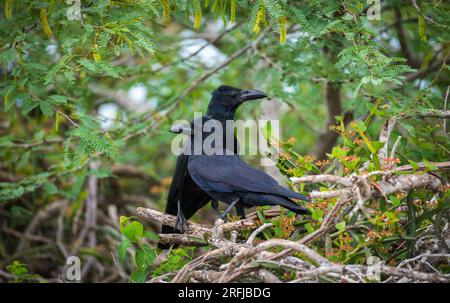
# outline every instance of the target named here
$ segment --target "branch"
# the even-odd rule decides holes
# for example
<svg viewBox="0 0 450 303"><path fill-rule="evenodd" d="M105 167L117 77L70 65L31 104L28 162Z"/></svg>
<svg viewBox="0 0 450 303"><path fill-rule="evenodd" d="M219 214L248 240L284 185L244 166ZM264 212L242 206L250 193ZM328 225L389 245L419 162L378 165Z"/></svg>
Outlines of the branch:
<svg viewBox="0 0 450 303"><path fill-rule="evenodd" d="M255 40L250 42L242 48L236 51L230 56L229 56L227 60L220 64L218 66L206 71L205 73L193 81L190 86L185 89L171 102L172 110L176 108L178 104L198 86L203 82L216 73L231 63L238 58L248 50L260 43L267 33L269 32L270 28L265 29Z"/></svg>
<svg viewBox="0 0 450 303"><path fill-rule="evenodd" d="M246 249L241 250L227 265L227 269L223 273L219 281L218 282L226 283L231 281L234 277L229 274L237 267L238 263L244 261L242 260L248 259L261 252L271 248L280 246L291 250L300 252L313 261L318 264L323 265L327 265L331 264L328 260L317 253L313 250L302 244L282 239L271 239L259 244L255 247L251 247Z"/></svg>
<svg viewBox="0 0 450 303"><path fill-rule="evenodd" d="M444 100L444 111L447 111L448 99L450 91L450 85L448 85L447 88ZM447 133L447 120L443 120L443 131L446 136Z"/></svg>
<svg viewBox="0 0 450 303"><path fill-rule="evenodd" d="M139 178L145 181L151 181L154 183L159 183L159 181L154 178L150 175L145 172L140 168L139 167L127 164L112 164L111 167L112 174L113 174L119 177Z"/></svg>
<svg viewBox="0 0 450 303"><path fill-rule="evenodd" d="M433 59L431 64L429 64L426 68L419 70L415 72L409 73L405 75L405 81L408 82L412 82L418 79L426 77L428 75L441 67L442 65L446 60L445 55L443 58L439 58L440 52L439 50L435 55Z"/></svg>
<svg viewBox="0 0 450 303"><path fill-rule="evenodd" d="M159 234L159 243L166 244L166 245L189 246L199 247L204 246L208 246L209 244L204 239L197 237L189 235L183 234Z"/></svg>
<svg viewBox="0 0 450 303"><path fill-rule="evenodd" d="M318 159L322 159L326 158L326 153L330 152L332 148L335 144L339 134L331 130L330 131L330 126L335 125L335 116L342 114L342 106L341 102L340 88L333 86L336 85L328 81L326 84L326 100L328 115L326 126L323 132L319 136L313 153Z"/></svg>
<svg viewBox="0 0 450 303"><path fill-rule="evenodd" d="M253 232L250 236L246 242L246 244L251 245L253 244L253 242L257 235L264 231L266 229L274 225L272 224L274 223L266 223L264 224L255 230Z"/></svg>
<svg viewBox="0 0 450 303"><path fill-rule="evenodd" d="M195 223L189 220L186 222L187 226L186 232L190 235L195 236L199 238L203 238L207 234L212 236L216 228L217 233L221 235L227 232L244 229L257 227L257 223L250 219L241 220L220 224L215 223L215 226ZM139 215L150 221L155 222L172 227L176 227L176 217L172 215L166 214L152 209L140 207L136 209L138 214ZM164 241L168 241L170 237L171 237L176 241L186 241L182 240L176 236L171 236L165 237L163 235Z"/></svg>
<svg viewBox="0 0 450 303"><path fill-rule="evenodd" d="M149 72L152 74L155 74L171 66L176 65L180 63L182 63L194 57L204 50L204 49L210 45L214 45L226 35L234 30L239 27L242 23L237 23L228 29L226 29L218 35L203 45L195 51L187 56L186 56L175 61L164 65L155 70Z"/></svg>
<svg viewBox="0 0 450 303"><path fill-rule="evenodd" d="M401 11L399 7L394 7L394 11L396 18L395 26L397 30L399 43L400 43L401 51L403 55L407 60L408 63L411 67L416 68L420 67L420 62L415 58L413 53L409 47L407 34L403 26L402 17Z"/></svg>
<svg viewBox="0 0 450 303"><path fill-rule="evenodd" d="M408 175L394 176L389 180L377 182L377 188L372 187L370 191L370 198L378 198L381 194L385 196L398 192L409 191L416 188L427 187L433 190L438 190L442 183L440 179L430 174L410 174ZM346 188L342 189L329 191L314 191L310 193L310 198L324 198L324 199L333 197L350 198L356 198L354 190L351 188Z"/></svg>
<svg viewBox="0 0 450 303"><path fill-rule="evenodd" d="M341 199L335 204L333 208L328 214L324 220L320 228L300 240L299 243L306 245L312 242L321 237L334 226L334 222L338 216L339 212L343 205L347 203L349 200L345 201ZM290 249L286 249L270 258L272 260L279 259L286 256L293 251Z"/></svg>
<svg viewBox="0 0 450 303"><path fill-rule="evenodd" d="M428 117L433 118L450 119L450 110L443 110L427 109L429 110L404 114L400 114L399 117L406 119L408 118L417 117Z"/></svg>
<svg viewBox="0 0 450 303"><path fill-rule="evenodd" d="M160 223L161 225L165 225L173 227L177 226L176 225L176 217L171 215L165 214L158 211L152 209L139 207L137 210L138 215L139 215L150 221ZM211 234L212 227L205 225L195 223L191 221L187 221L187 231L189 234L201 237L206 233Z"/></svg>
<svg viewBox="0 0 450 303"><path fill-rule="evenodd" d="M333 227L338 216L340 208L350 200L339 200L328 214L320 228L313 233L296 242L283 239L272 239L262 242L255 246L250 245L258 233L271 224L265 224L255 230L246 242L234 242L225 238L225 230L237 230L248 227L244 220L226 223L218 219L213 227L188 222L188 226L193 227L187 230L199 233L207 232L213 235L208 242L212 249L193 260L177 271L156 279L153 279L149 282L161 282L170 278L172 283L190 282L207 282L212 283L237 281L250 278L265 282L276 283L281 282L274 274L270 272L270 268L278 267L281 269L296 273L298 278L292 282L315 282L320 276L334 281L357 282L366 282L373 274L375 269L389 277L389 281L396 277L398 282L407 279L414 281L441 282L450 282L450 276L437 273L429 273L397 267L387 266L382 263L372 266L335 264L305 245L319 238ZM195 235L167 235L161 235L161 241L165 241L194 246L205 245L206 241ZM176 217L148 209L138 208L138 213L148 219L173 226ZM281 253L274 253L269 250L275 247L281 247L285 248ZM299 252L305 259L291 256L292 252ZM228 263L222 264L223 260L231 258ZM267 270L262 268L265 264L269 266Z"/></svg>
<svg viewBox="0 0 450 303"><path fill-rule="evenodd" d="M31 237L36 229L44 222L51 218L67 205L67 201L63 200L55 201L48 205L43 209L39 210L32 220L23 233L23 238L19 242L16 249L16 253L22 251L24 248L25 243L24 240Z"/></svg>
<svg viewBox="0 0 450 303"><path fill-rule="evenodd" d="M441 24L437 22L432 18L424 14L421 9L418 5L416 0L412 0L412 3L415 8L419 14L420 14L429 22L436 26L448 28L448 26L443 24Z"/></svg>
<svg viewBox="0 0 450 303"><path fill-rule="evenodd" d="M352 186L352 183L346 177L342 177L333 175L325 174L321 174L323 175L312 175L301 177L293 177L289 179L295 184L298 183L319 183L323 182L335 184L338 184L346 186Z"/></svg>
<svg viewBox="0 0 450 303"><path fill-rule="evenodd" d="M0 170L0 182L17 182L23 179L23 176L15 175L11 173Z"/></svg>
<svg viewBox="0 0 450 303"><path fill-rule="evenodd" d="M348 274L357 275L366 279L376 271L385 275L409 278L415 281L440 282L450 282L450 276L436 273L431 274L412 270L393 267L385 265L374 266L354 265L332 265L332 266L316 268L308 271L301 271L298 273L301 278L300 278L291 282L301 282L313 278L317 278L320 276L325 276L336 277L336 275L330 275L330 273L338 274L338 277L343 278Z"/></svg>
<svg viewBox="0 0 450 303"><path fill-rule="evenodd" d="M378 157L381 161L381 165L383 164L384 160L388 158L388 147L390 136L391 133L395 126L396 126L398 119L397 117L393 117L388 120L385 123L380 134L379 139L380 142L384 143L383 147L378 151Z"/></svg>

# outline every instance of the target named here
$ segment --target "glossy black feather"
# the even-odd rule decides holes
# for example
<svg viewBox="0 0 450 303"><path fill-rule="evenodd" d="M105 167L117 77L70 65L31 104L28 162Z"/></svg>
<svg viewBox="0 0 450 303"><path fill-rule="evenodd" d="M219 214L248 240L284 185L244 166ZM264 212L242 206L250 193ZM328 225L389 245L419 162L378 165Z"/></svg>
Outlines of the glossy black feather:
<svg viewBox="0 0 450 303"><path fill-rule="evenodd" d="M205 156L201 155L189 157L188 170L190 175L194 181L200 188L211 196L219 200L229 203L238 198L245 207L268 205L279 205L287 208L297 213L308 213L309 211L289 199L291 198L309 201L308 197L283 187L278 184L276 180L263 171L252 167L246 163L237 155L217 155Z"/></svg>
<svg viewBox="0 0 450 303"><path fill-rule="evenodd" d="M175 172L170 186L167 201L165 212L172 215L176 216L178 211L177 201L181 200L181 209L186 219L191 218L197 211L205 206L211 199L209 195L207 194L197 186L188 173L187 168L189 155L179 155L177 160ZM172 227L163 225L161 231L163 233L179 233L179 231Z"/></svg>

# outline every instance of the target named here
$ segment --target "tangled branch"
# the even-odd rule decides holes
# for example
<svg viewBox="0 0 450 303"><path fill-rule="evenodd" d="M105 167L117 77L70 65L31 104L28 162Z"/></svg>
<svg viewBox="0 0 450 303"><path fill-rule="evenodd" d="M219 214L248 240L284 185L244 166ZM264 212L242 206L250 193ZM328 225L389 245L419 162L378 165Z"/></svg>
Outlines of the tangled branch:
<svg viewBox="0 0 450 303"><path fill-rule="evenodd" d="M296 277L292 282L312 282L322 279L340 282L364 282L376 279L376 275L382 274L388 276L393 281L405 281L450 282L450 276L439 273L429 273L402 267L404 263L396 267L386 265L381 262L374 265L345 265L333 263L308 246L315 237L319 237L325 231L337 214L343 203L337 204L324 223L322 229L316 231L315 236L308 235L299 241L293 241L282 239L272 239L253 244L253 239L264 229L270 227L270 224L265 224L258 227L257 223L249 219L226 223L219 219L214 225L202 225L188 221L188 234L180 234L160 235L161 239L169 243L181 245L191 245L192 237L204 236L203 245L207 244L211 247L209 251L194 259L176 272L149 281L151 282L160 282L166 278L173 282L223 282L244 281L250 279L268 282L281 282L278 278L271 273L269 269L281 269L294 272ZM151 209L137 208L138 214L149 220L175 227L175 217ZM253 229L254 231L247 241L234 242L226 237L228 231L240 231L244 229ZM429 254L421 257L448 257L448 255ZM285 248L282 254L273 252L274 248ZM229 259L225 264L220 262L224 259ZM218 233L214 231L218 229L222 231ZM208 234L211 238L206 239ZM296 256L291 255L295 252Z"/></svg>

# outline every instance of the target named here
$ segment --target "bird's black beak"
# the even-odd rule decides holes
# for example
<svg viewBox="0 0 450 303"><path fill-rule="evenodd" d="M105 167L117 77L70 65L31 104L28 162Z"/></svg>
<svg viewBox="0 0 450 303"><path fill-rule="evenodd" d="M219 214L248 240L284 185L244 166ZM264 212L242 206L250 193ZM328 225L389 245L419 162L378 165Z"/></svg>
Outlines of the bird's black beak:
<svg viewBox="0 0 450 303"><path fill-rule="evenodd" d="M264 98L268 96L263 92L256 90L242 90L241 93L239 100L242 102L250 100L254 100Z"/></svg>

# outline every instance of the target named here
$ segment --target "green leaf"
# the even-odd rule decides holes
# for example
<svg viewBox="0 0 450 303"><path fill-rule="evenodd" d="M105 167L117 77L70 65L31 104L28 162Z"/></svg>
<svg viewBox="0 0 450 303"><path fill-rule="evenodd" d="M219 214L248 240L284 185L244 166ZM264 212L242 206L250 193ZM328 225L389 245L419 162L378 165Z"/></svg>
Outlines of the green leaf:
<svg viewBox="0 0 450 303"><path fill-rule="evenodd" d="M261 128L262 134L263 134L265 139L266 139L269 143L272 135L272 125L271 121L267 121L265 125L262 127Z"/></svg>
<svg viewBox="0 0 450 303"><path fill-rule="evenodd" d="M40 109L43 114L48 117L52 116L54 112L50 104L49 103L45 101L41 101L39 104Z"/></svg>
<svg viewBox="0 0 450 303"><path fill-rule="evenodd" d="M360 120L356 120L358 121L355 121L352 125L354 128L361 132L365 132L367 129L366 125L365 125L364 121Z"/></svg>
<svg viewBox="0 0 450 303"><path fill-rule="evenodd" d="M100 70L104 71L106 73L110 76L114 78L120 78L120 75L117 69L111 65L103 61L96 64L99 66Z"/></svg>
<svg viewBox="0 0 450 303"><path fill-rule="evenodd" d="M122 264L125 263L126 256L127 250L130 246L131 248L131 242L129 239L125 238L125 240L124 238L120 244L119 243L118 249L119 259Z"/></svg>
<svg viewBox="0 0 450 303"><path fill-rule="evenodd" d="M140 270L133 272L130 277L130 281L134 283L144 283L146 280L148 273L147 269L142 271Z"/></svg>
<svg viewBox="0 0 450 303"><path fill-rule="evenodd" d="M346 222L344 221L342 221L340 222L335 225L336 229L340 232L343 232L344 231L346 227Z"/></svg>
<svg viewBox="0 0 450 303"><path fill-rule="evenodd" d="M323 212L322 211L317 209L313 209L312 212L312 216L311 214L312 219L317 220L317 221L321 220L323 216Z"/></svg>
<svg viewBox="0 0 450 303"><path fill-rule="evenodd" d="M128 238L129 240L133 242L137 242L142 238L143 234L143 226L140 222L136 221L135 221L124 227L122 233L123 231L124 236Z"/></svg>
<svg viewBox="0 0 450 303"><path fill-rule="evenodd" d="M258 207L257 209L256 207L256 213L257 211L258 218L261 222L265 222L266 221L263 210L262 209Z"/></svg>
<svg viewBox="0 0 450 303"><path fill-rule="evenodd" d="M160 240L160 238L157 234L153 232L146 231L143 233L143 237L144 237L156 242Z"/></svg>
<svg viewBox="0 0 450 303"><path fill-rule="evenodd" d="M138 270L143 271L144 271L148 269L147 258L145 254L142 250L137 250L135 254L135 260Z"/></svg>
<svg viewBox="0 0 450 303"><path fill-rule="evenodd" d="M427 42L426 29L426 23L423 16L421 15L419 15L418 18L418 31L420 39L423 42Z"/></svg>
<svg viewBox="0 0 450 303"><path fill-rule="evenodd" d="M415 170L418 170L419 168L419 167L418 163L412 160L408 160L408 161L412 167L414 171Z"/></svg>
<svg viewBox="0 0 450 303"><path fill-rule="evenodd" d="M331 154L334 158L341 159L343 159L347 154L348 152L349 151L338 146L334 146L332 150L332 154Z"/></svg>
<svg viewBox="0 0 450 303"><path fill-rule="evenodd" d="M384 146L384 143L379 141L373 141L371 142L373 147L376 153L377 152Z"/></svg>
<svg viewBox="0 0 450 303"><path fill-rule="evenodd" d="M157 255L155 250L151 248L147 245L145 245L141 247L143 248L137 250L135 255L135 259L138 270L147 270L153 263Z"/></svg>
<svg viewBox="0 0 450 303"><path fill-rule="evenodd" d="M306 223L304 226L306 229L309 235L310 234L315 231L314 230L314 229L310 223Z"/></svg>
<svg viewBox="0 0 450 303"><path fill-rule="evenodd" d="M389 201L391 202L393 206L398 207L401 203L401 201L396 197L398 196L392 195L389 196Z"/></svg>
<svg viewBox="0 0 450 303"><path fill-rule="evenodd" d="M23 264L16 260L12 264L7 266L7 270L12 274L17 277L23 276L24 275L28 273L28 271L27 267Z"/></svg>
<svg viewBox="0 0 450 303"><path fill-rule="evenodd" d="M429 171L437 170L439 168L434 164L429 162L428 160L424 159L423 162L425 166L425 168Z"/></svg>
<svg viewBox="0 0 450 303"><path fill-rule="evenodd" d="M26 216L31 216L34 214L29 210L19 206L14 206L12 207L11 208L11 213L14 217L19 218L26 218Z"/></svg>
<svg viewBox="0 0 450 303"><path fill-rule="evenodd" d="M59 95L53 95L49 97L54 103L61 104L66 104L67 102L67 97Z"/></svg>
<svg viewBox="0 0 450 303"><path fill-rule="evenodd" d="M82 58L76 61L83 66L88 70L92 72L97 72L97 69L94 63L85 58Z"/></svg>
<svg viewBox="0 0 450 303"><path fill-rule="evenodd" d="M383 79L377 79L373 78L375 79L371 79L371 83L376 86L380 85L383 81Z"/></svg>
<svg viewBox="0 0 450 303"><path fill-rule="evenodd" d="M51 183L45 183L43 186L43 188L46 194L49 195L53 195L57 193L58 191L58 189L55 184Z"/></svg>

